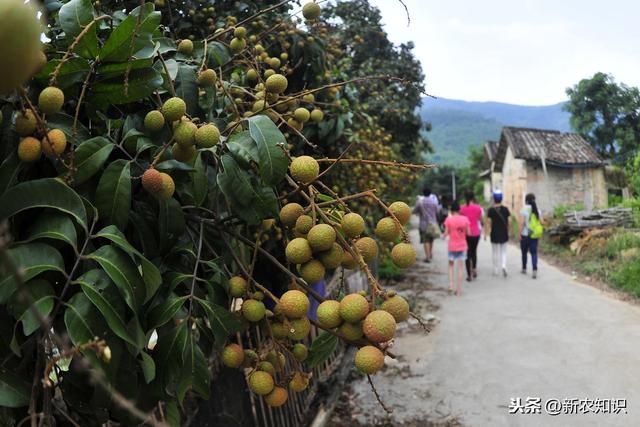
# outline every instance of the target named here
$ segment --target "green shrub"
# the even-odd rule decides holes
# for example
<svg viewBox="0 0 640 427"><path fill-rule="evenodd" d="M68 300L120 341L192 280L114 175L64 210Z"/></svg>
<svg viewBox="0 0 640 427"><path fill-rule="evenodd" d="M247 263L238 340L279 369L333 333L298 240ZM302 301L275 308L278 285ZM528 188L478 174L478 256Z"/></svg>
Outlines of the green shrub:
<svg viewBox="0 0 640 427"><path fill-rule="evenodd" d="M565 214L568 212L575 211L580 211L584 210L584 204L580 203L573 205L559 205L555 207L553 213L553 217L556 219L563 219Z"/></svg>
<svg viewBox="0 0 640 427"><path fill-rule="evenodd" d="M636 227L640 227L640 198L636 197L637 198L628 199L623 201L622 206L626 208L631 208L632 210L634 222L634 226Z"/></svg>
<svg viewBox="0 0 640 427"><path fill-rule="evenodd" d="M605 245L605 253L607 257L611 259L616 257L623 251L632 248L636 247L640 247L640 235L633 233L624 231L614 235L611 239L608 239Z"/></svg>
<svg viewBox="0 0 640 427"><path fill-rule="evenodd" d="M623 264L611 274L610 279L613 285L637 297L640 297L640 256Z"/></svg>
<svg viewBox="0 0 640 427"><path fill-rule="evenodd" d="M397 279L403 276L403 270L396 266L389 257L383 257L378 267L378 275L380 279L388 280L393 279Z"/></svg>

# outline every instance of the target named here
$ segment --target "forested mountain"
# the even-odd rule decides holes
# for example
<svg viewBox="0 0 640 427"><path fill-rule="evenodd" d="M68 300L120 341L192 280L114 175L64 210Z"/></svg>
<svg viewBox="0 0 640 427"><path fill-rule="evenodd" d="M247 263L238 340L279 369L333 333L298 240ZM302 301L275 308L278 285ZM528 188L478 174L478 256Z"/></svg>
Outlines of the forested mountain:
<svg viewBox="0 0 640 427"><path fill-rule="evenodd" d="M427 155L427 160L442 164L458 164L466 161L468 153L468 147L482 145L486 140L499 138L501 128L506 125L569 131L569 114L562 110L563 103L546 106L526 106L494 102L472 102L439 98L424 98L420 113L424 121L432 124L432 131L427 134L436 152Z"/></svg>

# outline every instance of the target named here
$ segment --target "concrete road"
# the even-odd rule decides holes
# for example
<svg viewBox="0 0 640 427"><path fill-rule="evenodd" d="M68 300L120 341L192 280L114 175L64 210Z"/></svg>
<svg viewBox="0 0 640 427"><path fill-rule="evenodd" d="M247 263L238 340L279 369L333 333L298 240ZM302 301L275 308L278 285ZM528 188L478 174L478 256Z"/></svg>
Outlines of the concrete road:
<svg viewBox="0 0 640 427"><path fill-rule="evenodd" d="M429 336L411 332L397 339L394 351L402 356L401 360L374 379L385 402L398 408L388 420L394 426L420 419L443 420L455 419L467 426L640 426L640 308L618 300L592 287L578 283L568 275L541 261L539 268L539 277L535 280L520 273L520 254L514 245L509 248L508 257L509 277L492 276L490 243L482 241L479 248L479 278L472 283L464 282L461 297L446 295L446 241L440 240L435 243L435 258L432 264L421 263L416 268L422 274L429 274L435 290L429 294L441 308L435 313L441 321ZM548 399L626 399L626 407L618 414L602 414L548 415L544 409ZM355 385L362 407L361 422L371 422L373 416L380 417L383 412L373 403L365 382ZM540 414L509 414L510 400L520 398L524 405L528 397L540 399ZM424 258L421 247L417 257ZM409 375L397 374L409 369ZM411 237L417 242L415 230ZM572 412L578 412L578 402Z"/></svg>

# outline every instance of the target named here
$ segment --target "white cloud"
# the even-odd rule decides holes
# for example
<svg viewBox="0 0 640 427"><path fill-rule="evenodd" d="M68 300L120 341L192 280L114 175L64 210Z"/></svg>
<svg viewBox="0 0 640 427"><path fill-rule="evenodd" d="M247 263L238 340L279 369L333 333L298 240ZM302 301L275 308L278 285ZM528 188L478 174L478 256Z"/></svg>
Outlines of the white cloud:
<svg viewBox="0 0 640 427"><path fill-rule="evenodd" d="M468 0L449 1L431 0L405 0L411 15L411 25L407 27L406 15L397 0L370 0L381 9L386 29L394 42L414 41L416 55L421 61L425 72L428 93L443 97L483 101L490 100L535 105L548 104L565 100L565 88L598 71L610 72L620 81L640 87L640 46L637 42L640 31L636 18L640 13L640 2L629 0L610 0L605 4L598 0L517 0L487 0L480 2Z"/></svg>

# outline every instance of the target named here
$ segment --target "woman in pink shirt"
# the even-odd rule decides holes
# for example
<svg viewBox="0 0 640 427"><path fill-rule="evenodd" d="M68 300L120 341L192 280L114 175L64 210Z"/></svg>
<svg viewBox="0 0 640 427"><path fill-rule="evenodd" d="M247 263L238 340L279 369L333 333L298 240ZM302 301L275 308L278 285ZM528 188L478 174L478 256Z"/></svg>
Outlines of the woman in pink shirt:
<svg viewBox="0 0 640 427"><path fill-rule="evenodd" d="M466 263L467 281L471 281L477 277L477 249L480 238L480 231L482 227L483 208L475 202L475 196L472 191L467 191L465 194L466 204L462 206L460 211L461 215L467 217L470 223L470 232L468 236L466 236L468 247Z"/></svg>
<svg viewBox="0 0 640 427"><path fill-rule="evenodd" d="M454 263L458 264L457 286L456 295L460 296L463 273L463 263L467 258L466 253L468 246L466 237L470 232L470 223L467 217L460 215L460 205L455 201L451 204L450 211L450 216L444 221L445 231L443 238L449 235L448 250L448 255L449 265L448 270L449 288L449 292L453 292Z"/></svg>

